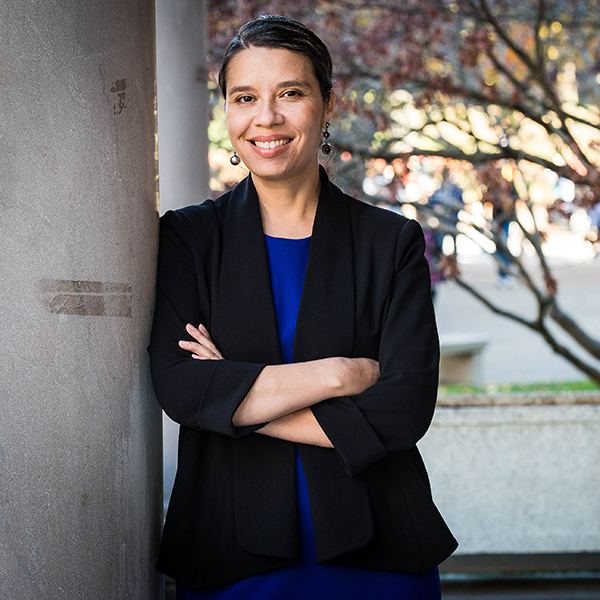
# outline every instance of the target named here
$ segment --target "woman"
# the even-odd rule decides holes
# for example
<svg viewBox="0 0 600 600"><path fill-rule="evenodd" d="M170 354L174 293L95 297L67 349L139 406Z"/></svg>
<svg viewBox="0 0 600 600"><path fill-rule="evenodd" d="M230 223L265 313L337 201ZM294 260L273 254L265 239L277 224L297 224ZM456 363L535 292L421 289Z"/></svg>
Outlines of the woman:
<svg viewBox="0 0 600 600"><path fill-rule="evenodd" d="M417 223L350 198L330 183L318 160L319 145L328 154L329 122L334 111L331 59L322 41L301 23L273 15L245 24L229 46L219 75L235 165L242 159L251 174L234 189L217 200L167 213L162 219L156 307L150 352L155 392L166 413L180 424L179 466L164 529L158 568L178 582L178 598L440 598L437 566L457 545L432 502L426 471L415 445L428 428L434 409L437 385L438 347L422 233Z"/></svg>

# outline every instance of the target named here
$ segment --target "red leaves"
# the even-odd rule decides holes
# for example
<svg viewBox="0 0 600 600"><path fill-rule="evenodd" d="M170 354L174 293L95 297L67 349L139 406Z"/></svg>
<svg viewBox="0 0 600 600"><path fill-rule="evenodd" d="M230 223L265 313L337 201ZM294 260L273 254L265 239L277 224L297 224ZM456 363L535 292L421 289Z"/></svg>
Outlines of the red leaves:
<svg viewBox="0 0 600 600"><path fill-rule="evenodd" d="M498 211L505 210L514 210L514 203L516 199L516 195L513 183L505 179L502 175L500 168L494 163L490 163L478 169L477 173L479 180L482 185L482 202L491 204L494 209Z"/></svg>
<svg viewBox="0 0 600 600"><path fill-rule="evenodd" d="M458 49L458 56L463 66L471 69L476 67L479 59L479 51L475 46L471 45L465 45Z"/></svg>

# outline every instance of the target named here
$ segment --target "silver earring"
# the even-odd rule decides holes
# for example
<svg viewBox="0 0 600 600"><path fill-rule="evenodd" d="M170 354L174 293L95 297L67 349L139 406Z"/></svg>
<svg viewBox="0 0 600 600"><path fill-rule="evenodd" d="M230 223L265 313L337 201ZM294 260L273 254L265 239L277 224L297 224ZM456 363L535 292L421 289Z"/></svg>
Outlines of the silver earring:
<svg viewBox="0 0 600 600"><path fill-rule="evenodd" d="M330 136L331 135L329 131L330 124L331 123L327 122L325 128L325 129L322 134L325 141L324 142L321 148L321 150L325 155L329 155L332 151L332 146L329 142L328 140Z"/></svg>
<svg viewBox="0 0 600 600"><path fill-rule="evenodd" d="M239 156L237 154L235 150L234 151L233 155L231 155L230 159L230 163L234 166L236 166L240 164L241 160Z"/></svg>

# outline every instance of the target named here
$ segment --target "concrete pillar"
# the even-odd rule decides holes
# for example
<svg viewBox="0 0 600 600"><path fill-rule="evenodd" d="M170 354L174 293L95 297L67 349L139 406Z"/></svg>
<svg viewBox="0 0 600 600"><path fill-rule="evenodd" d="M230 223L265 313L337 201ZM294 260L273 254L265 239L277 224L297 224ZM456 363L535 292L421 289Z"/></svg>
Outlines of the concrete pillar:
<svg viewBox="0 0 600 600"><path fill-rule="evenodd" d="M208 137L207 133L209 112L206 54L207 50L207 17L206 0L156 0L158 127L160 202L160 213L201 202L209 197ZM176 472L178 426L165 415L163 432L164 442L164 497L167 505Z"/></svg>
<svg viewBox="0 0 600 600"><path fill-rule="evenodd" d="M152 0L4 0L0 5L0 341L0 407L0 597L13 600L160 599L162 581L153 567L161 525L161 416L151 390L146 355L152 306L157 242L154 15Z"/></svg>
<svg viewBox="0 0 600 600"><path fill-rule="evenodd" d="M200 203L209 197L208 138L207 131L209 118L206 57L207 47L207 27L206 0L156 0L156 27L158 118L160 202L160 212Z"/></svg>

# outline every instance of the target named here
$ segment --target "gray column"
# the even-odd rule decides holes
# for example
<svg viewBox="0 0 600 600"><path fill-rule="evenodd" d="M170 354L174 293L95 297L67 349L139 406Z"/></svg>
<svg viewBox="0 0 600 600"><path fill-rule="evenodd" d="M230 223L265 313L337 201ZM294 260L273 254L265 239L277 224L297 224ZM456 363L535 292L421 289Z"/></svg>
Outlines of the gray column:
<svg viewBox="0 0 600 600"><path fill-rule="evenodd" d="M209 111L208 104L206 53L207 25L206 0L156 0L157 66L158 118L160 192L160 208L162 213L169 209L174 209L204 201L209 194L208 141L207 131Z"/></svg>
<svg viewBox="0 0 600 600"><path fill-rule="evenodd" d="M0 407L0 597L13 600L160 599L161 581L153 566L161 524L161 421L148 376L147 353L157 246L157 210L154 89L155 83L153 0L4 0L0 7Z"/></svg>
<svg viewBox="0 0 600 600"><path fill-rule="evenodd" d="M209 111L208 100L206 55L207 23L206 0L156 0L158 123L158 134L160 186L160 213L201 202L209 197L208 138L207 132ZM176 472L178 426L164 415L164 489L165 507L169 499Z"/></svg>

